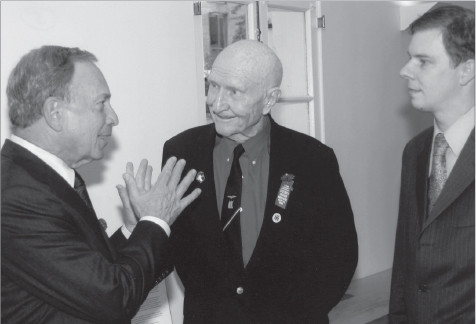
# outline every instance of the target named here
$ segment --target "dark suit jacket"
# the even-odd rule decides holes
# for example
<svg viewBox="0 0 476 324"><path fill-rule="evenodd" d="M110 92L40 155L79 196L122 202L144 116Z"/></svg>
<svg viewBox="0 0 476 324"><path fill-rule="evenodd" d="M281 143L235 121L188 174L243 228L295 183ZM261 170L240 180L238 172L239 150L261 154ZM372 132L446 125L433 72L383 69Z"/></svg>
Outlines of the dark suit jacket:
<svg viewBox="0 0 476 324"><path fill-rule="evenodd" d="M138 309L157 279L166 269L170 251L167 235L160 227L150 222L140 222L127 243L121 250L116 251L100 226L94 212L90 210L71 186L57 173L37 157L17 144L7 140L2 149L1 172L1 265L2 323L128 323Z"/></svg>
<svg viewBox="0 0 476 324"><path fill-rule="evenodd" d="M351 206L343 183L339 173L337 160L332 150L313 138L280 126L272 120L268 190L263 224L252 256L245 269L236 265L228 252L221 227L214 182L213 161L213 151L216 133L213 124L190 129L165 142L163 156L164 162L171 156L186 159L186 171L192 168L205 173L205 182L194 181L188 191L200 186L202 193L182 214L172 226L171 242L173 249L176 270L185 286L184 316L185 323L328 323L328 313L340 300L351 280L357 263L358 245ZM282 209L275 204L282 176L286 173L295 175L294 184L286 209ZM276 223L271 219L275 213L281 214L281 221ZM238 286L243 288L243 294L236 293Z"/></svg>
<svg viewBox="0 0 476 324"><path fill-rule="evenodd" d="M475 171L474 128L468 139L442 191L431 212L426 220L429 162L432 142L433 126L418 135L407 144L403 154L403 159L399 215L397 231L390 300L390 315L391 323L446 323L474 323L475 273L475 245L474 236L475 202L474 179Z"/></svg>

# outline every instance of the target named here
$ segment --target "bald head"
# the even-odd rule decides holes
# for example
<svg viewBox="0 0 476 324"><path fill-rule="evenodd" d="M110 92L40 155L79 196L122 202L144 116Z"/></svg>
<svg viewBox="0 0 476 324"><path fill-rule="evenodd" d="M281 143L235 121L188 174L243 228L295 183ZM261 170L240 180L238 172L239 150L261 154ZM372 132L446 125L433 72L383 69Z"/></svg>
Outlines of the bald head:
<svg viewBox="0 0 476 324"><path fill-rule="evenodd" d="M279 59L271 49L262 43L255 41L243 40L230 45L221 52L215 61L208 79L210 85L207 98L207 103L218 134L237 142L242 143L259 133L266 126L269 121L267 117L271 109L277 102L281 94L280 85L283 73L282 65Z"/></svg>
<svg viewBox="0 0 476 324"><path fill-rule="evenodd" d="M214 63L212 69L221 67L232 68L239 71L252 82L267 89L280 86L283 74L283 68L280 60L274 52L266 45L260 42L252 40L242 40L232 44L227 47L219 54Z"/></svg>

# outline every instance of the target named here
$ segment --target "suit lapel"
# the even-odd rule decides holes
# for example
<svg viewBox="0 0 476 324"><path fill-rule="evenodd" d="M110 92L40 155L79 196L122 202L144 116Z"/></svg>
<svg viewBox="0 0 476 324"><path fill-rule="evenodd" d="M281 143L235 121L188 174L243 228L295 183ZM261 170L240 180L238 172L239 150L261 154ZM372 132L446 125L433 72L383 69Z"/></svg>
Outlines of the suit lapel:
<svg viewBox="0 0 476 324"><path fill-rule="evenodd" d="M428 189L428 183L429 163L431 151L433 128L428 131L427 137L422 141L417 158L416 165L416 196L418 211L418 215L420 216L418 220L420 230L426 218L428 201L427 195Z"/></svg>
<svg viewBox="0 0 476 324"><path fill-rule="evenodd" d="M197 151L195 156L201 157L194 164L189 167L195 168L197 172L203 171L206 180L201 183L194 181L193 186L190 187L189 192L190 192L195 188L200 188L202 192L198 199L199 207L199 221L201 224L200 228L202 228L209 235L216 233L222 234L222 232L217 204L217 200L213 166L213 151L215 143L215 138L216 134L214 125L210 125L210 127L197 142L202 143L200 147L196 147Z"/></svg>
<svg viewBox="0 0 476 324"><path fill-rule="evenodd" d="M283 209L275 205L275 201L277 197L281 183L281 177L286 173L290 173L294 163L298 162L292 158L295 156L288 151L293 149L288 144L287 137L282 135L281 127L270 117L271 123L270 146L270 160L267 196L263 222L256 245L246 269L252 269L255 265L259 265L259 256L271 246L274 245L275 240L280 238L276 237L275 228L275 224L272 219L274 213L279 213L282 218L290 217L289 209Z"/></svg>
<svg viewBox="0 0 476 324"><path fill-rule="evenodd" d="M78 215L77 220L86 223L96 238L102 242L101 247L107 247L108 254L105 250L104 255L114 255L113 249L110 245L107 237L101 228L94 211L89 209L73 188L55 171L43 161L26 149L8 140L3 145L2 153L11 157L17 163L21 166L36 180L49 186L54 194L72 208Z"/></svg>
<svg viewBox="0 0 476 324"><path fill-rule="evenodd" d="M116 251L111 242L105 230L99 223L98 218L96 214L94 209L90 210L87 206L85 202L80 198L82 203L80 207L78 203L78 208L82 208L81 214L86 222L87 222L89 226L94 232L98 238L102 237L103 241L106 245L111 255L115 260L116 256ZM77 193L76 195L78 198L79 196ZM77 191L73 189L75 193ZM68 186L70 188L69 183Z"/></svg>
<svg viewBox="0 0 476 324"><path fill-rule="evenodd" d="M424 225L423 230L441 214L475 179L475 146L474 148L475 143L474 139L475 133L474 129L473 129L455 164L451 173L427 220Z"/></svg>

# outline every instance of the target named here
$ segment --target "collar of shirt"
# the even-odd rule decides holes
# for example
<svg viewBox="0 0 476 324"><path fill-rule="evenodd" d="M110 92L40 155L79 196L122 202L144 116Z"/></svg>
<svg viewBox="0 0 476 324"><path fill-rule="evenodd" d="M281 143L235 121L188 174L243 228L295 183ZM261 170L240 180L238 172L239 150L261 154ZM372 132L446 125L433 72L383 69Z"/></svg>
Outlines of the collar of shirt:
<svg viewBox="0 0 476 324"><path fill-rule="evenodd" d="M268 118L267 122L264 128L259 133L242 144L245 150L246 155L248 156L253 165L254 165L261 151L265 145L269 154L270 144L270 137L271 123L268 117L264 118ZM232 161L233 157L233 150L239 143L231 140L225 137L220 136L216 136L215 145L215 149L219 156L225 156L228 162Z"/></svg>
<svg viewBox="0 0 476 324"><path fill-rule="evenodd" d="M10 140L26 149L35 155L43 161L54 170L62 177L64 178L67 183L74 187L74 183L75 175L74 170L69 167L65 162L56 156L33 144L17 136L12 134Z"/></svg>
<svg viewBox="0 0 476 324"><path fill-rule="evenodd" d="M455 156L458 158L472 130L475 126L475 117L474 106L466 113L457 120L444 132L441 131L437 125L436 120L434 122L434 126L433 143L435 138L438 133L443 133L448 144Z"/></svg>

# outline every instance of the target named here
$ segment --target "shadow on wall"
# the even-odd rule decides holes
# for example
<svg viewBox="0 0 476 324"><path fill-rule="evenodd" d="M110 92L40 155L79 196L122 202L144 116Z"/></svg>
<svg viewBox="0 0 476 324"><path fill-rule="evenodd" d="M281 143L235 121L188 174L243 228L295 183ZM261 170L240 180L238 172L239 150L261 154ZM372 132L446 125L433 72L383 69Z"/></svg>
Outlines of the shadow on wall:
<svg viewBox="0 0 476 324"><path fill-rule="evenodd" d="M401 115L407 122L406 124L407 128L408 134L410 134L410 139L412 138L427 128L433 125L433 115L430 113L422 112L413 108L412 104L409 102L400 108L399 111Z"/></svg>
<svg viewBox="0 0 476 324"><path fill-rule="evenodd" d="M100 160L94 161L82 166L78 169L88 187L95 184L101 184L104 180L103 174L107 168L107 163L112 159L113 151L119 148L118 142L113 135L109 140L108 144L104 150L104 158Z"/></svg>

